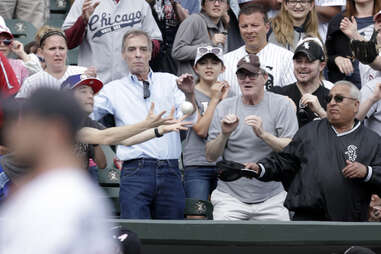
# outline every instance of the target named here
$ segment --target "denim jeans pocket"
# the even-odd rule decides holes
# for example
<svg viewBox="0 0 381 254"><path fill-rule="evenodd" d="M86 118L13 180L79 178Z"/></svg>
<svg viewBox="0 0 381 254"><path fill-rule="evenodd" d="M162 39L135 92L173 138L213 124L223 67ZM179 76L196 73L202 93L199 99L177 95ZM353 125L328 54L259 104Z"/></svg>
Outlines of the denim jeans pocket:
<svg viewBox="0 0 381 254"><path fill-rule="evenodd" d="M178 167L172 166L169 165L168 167L168 171L170 174L175 176L181 179L182 178L181 173Z"/></svg>
<svg viewBox="0 0 381 254"><path fill-rule="evenodd" d="M121 177L130 177L135 175L142 169L143 165L143 163L139 161L139 162L129 164L125 165L123 165Z"/></svg>

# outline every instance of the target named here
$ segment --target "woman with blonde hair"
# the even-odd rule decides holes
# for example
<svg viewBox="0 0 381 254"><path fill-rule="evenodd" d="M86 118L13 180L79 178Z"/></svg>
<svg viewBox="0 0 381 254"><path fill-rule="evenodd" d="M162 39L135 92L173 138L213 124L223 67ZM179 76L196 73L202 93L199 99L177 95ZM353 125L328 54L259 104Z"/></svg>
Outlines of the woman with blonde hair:
<svg viewBox="0 0 381 254"><path fill-rule="evenodd" d="M282 2L281 9L277 16L274 17L271 22L271 29L269 33L269 37L268 41L283 47L291 51L295 50L297 44L300 40L307 33L315 37L320 38L318 31L318 26L319 24L317 14L315 9L315 5L314 0L286 0Z"/></svg>

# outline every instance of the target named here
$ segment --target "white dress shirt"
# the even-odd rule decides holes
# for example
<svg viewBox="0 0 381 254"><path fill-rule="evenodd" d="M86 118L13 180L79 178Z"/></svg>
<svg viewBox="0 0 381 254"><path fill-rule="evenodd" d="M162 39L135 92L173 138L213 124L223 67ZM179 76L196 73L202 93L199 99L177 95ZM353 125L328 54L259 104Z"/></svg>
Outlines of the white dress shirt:
<svg viewBox="0 0 381 254"><path fill-rule="evenodd" d="M95 98L94 109L93 115L95 120L100 120L105 114L111 114L114 116L116 125L121 126L134 124L144 120L149 112L152 101L155 105L154 113L157 114L165 110L166 112L165 117L169 115L173 106L176 108L175 114L176 118L182 117L183 113L179 110L181 105L185 100L185 94L177 87L176 76L168 73L150 72L148 77L150 93L150 97L146 99L143 98L143 84L136 76L131 74L121 79L113 81L105 85ZM175 132L165 134L162 138L155 138L140 144L129 146L125 146L119 145L117 149L117 155L120 160L128 160L140 158L151 158L163 160L172 159L179 159L181 152L181 143L179 134ZM197 118L197 114L195 113L186 120L194 122Z"/></svg>

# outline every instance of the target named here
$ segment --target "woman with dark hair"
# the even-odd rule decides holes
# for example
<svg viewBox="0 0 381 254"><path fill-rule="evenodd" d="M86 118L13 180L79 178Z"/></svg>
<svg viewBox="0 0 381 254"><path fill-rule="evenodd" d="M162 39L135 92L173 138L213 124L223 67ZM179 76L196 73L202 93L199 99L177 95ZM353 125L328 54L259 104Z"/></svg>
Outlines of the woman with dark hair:
<svg viewBox="0 0 381 254"><path fill-rule="evenodd" d="M328 69L328 79L332 82L345 79L354 83L357 87L361 88L361 81L358 61L353 59L352 51L350 47L350 39L340 28L341 22L356 21L358 34L362 36L367 40L369 40L373 34L374 26L373 16L381 9L381 2L378 0L347 0L346 11L337 15L329 24L326 44L328 57L328 61L327 65Z"/></svg>
<svg viewBox="0 0 381 254"><path fill-rule="evenodd" d="M268 41L283 47L291 51L294 51L299 40L307 33L315 37L319 37L318 28L319 23L315 8L314 0L303 0L299 1L293 0L286 0L282 2L281 9L277 16L272 19L271 24L271 29L269 33L269 37Z"/></svg>
<svg viewBox="0 0 381 254"><path fill-rule="evenodd" d="M172 53L173 58L179 61L177 73L179 75L186 73L192 73L196 79L196 75L193 69L193 64L195 57L196 59L197 48L204 45L212 45L222 47L224 52L227 52L228 47L227 38L227 31L228 27L227 22L227 12L229 4L229 0L202 0L201 3L202 8L201 12L197 14L193 14L182 22L177 32L173 46Z"/></svg>

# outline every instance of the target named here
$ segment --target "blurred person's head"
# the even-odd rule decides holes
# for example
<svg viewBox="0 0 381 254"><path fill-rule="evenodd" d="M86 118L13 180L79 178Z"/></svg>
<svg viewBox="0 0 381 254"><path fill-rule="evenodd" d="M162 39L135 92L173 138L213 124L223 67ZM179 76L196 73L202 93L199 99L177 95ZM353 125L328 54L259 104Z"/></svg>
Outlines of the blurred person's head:
<svg viewBox="0 0 381 254"><path fill-rule="evenodd" d="M32 41L25 45L24 49L27 54L32 54L30 53L37 54L39 47L39 43L35 41Z"/></svg>
<svg viewBox="0 0 381 254"><path fill-rule="evenodd" d="M249 54L240 60L237 65L237 69L236 73L238 81L244 101L249 101L256 100L263 97L265 84L268 78L268 75L263 66L261 66L260 61L258 56L253 54Z"/></svg>
<svg viewBox="0 0 381 254"><path fill-rule="evenodd" d="M305 32L314 36L317 37L319 36L318 29L319 22L315 8L314 0L284 0L281 9L278 15L273 19L271 23L275 37L281 44L285 46L288 44L293 46L294 40L294 27L302 25Z"/></svg>
<svg viewBox="0 0 381 254"><path fill-rule="evenodd" d="M83 111L87 114L93 113L94 101L94 96L103 88L103 84L100 80L95 78L89 77L83 74L78 74L70 76L62 83L61 88L62 90L66 90L72 91L75 98L80 105Z"/></svg>
<svg viewBox="0 0 381 254"><path fill-rule="evenodd" d="M67 45L67 41L66 37L63 32L59 31L50 31L43 35L40 41L41 54L44 60L46 65L46 69L48 73L54 73L63 72L66 67L66 61L68 48Z"/></svg>
<svg viewBox="0 0 381 254"><path fill-rule="evenodd" d="M0 155L2 155L9 152L7 142L7 135L9 128L15 124L19 118L19 117L21 106L20 102L11 97L6 99L2 98L0 102Z"/></svg>
<svg viewBox="0 0 381 254"><path fill-rule="evenodd" d="M322 42L317 38L311 37L307 37L299 42L294 53L293 59L294 65L294 74L296 78L298 83L302 85L314 83L313 84L319 83L321 79L323 71L326 65L326 56L324 50L324 46Z"/></svg>
<svg viewBox="0 0 381 254"><path fill-rule="evenodd" d="M152 48L152 41L150 37L146 32L139 30L131 30L124 34L122 44L122 55L128 66L129 70L133 75L140 76L148 74L150 68L149 65L149 61L151 60Z"/></svg>
<svg viewBox="0 0 381 254"><path fill-rule="evenodd" d="M358 14L357 9L358 7L356 6L367 4L372 4L373 6L373 11L372 15L374 15L379 11L381 10L381 1L377 0L349 0L347 1L346 2L346 10L344 13L345 16L350 18L350 17L359 15Z"/></svg>
<svg viewBox="0 0 381 254"><path fill-rule="evenodd" d="M201 3L201 7L204 12L215 22L217 23L222 17L225 14L229 7L229 0L202 0Z"/></svg>
<svg viewBox="0 0 381 254"><path fill-rule="evenodd" d="M267 7L272 10L279 10L281 7L282 0L267 0ZM255 0L238 0L238 5L239 3L240 8L242 8L246 6L255 2Z"/></svg>
<svg viewBox="0 0 381 254"><path fill-rule="evenodd" d="M0 15L0 51L3 55L8 56L11 50L12 49L10 49L13 38L14 38L10 30L6 25L4 20Z"/></svg>
<svg viewBox="0 0 381 254"><path fill-rule="evenodd" d="M266 12L262 5L254 4L250 4L241 9L238 17L239 21L239 27L242 38L244 41L247 49L252 51L256 51L255 54L263 48L264 48L267 43L267 34L270 28L269 21Z"/></svg>
<svg viewBox="0 0 381 254"><path fill-rule="evenodd" d="M360 99L360 92L358 88L351 82L342 80L335 83L334 87L330 91L329 95L327 99L327 118L330 123L335 127L341 127L346 126L354 122L354 120L359 109Z"/></svg>
<svg viewBox="0 0 381 254"><path fill-rule="evenodd" d="M196 58L194 64L194 69L196 74L198 75L199 79L207 83L214 84L217 80L218 76L225 71L225 67L223 61L223 53L222 49L218 47L206 46L202 46L197 49L197 53Z"/></svg>
<svg viewBox="0 0 381 254"><path fill-rule="evenodd" d="M64 152L74 152L73 148L75 143L75 137L77 132L80 128L82 123L83 117L80 106L70 93L46 88L42 88L34 92L24 103L21 116L19 120L7 128L5 132L5 140L11 150L23 161L33 166L45 160L47 156L64 156Z"/></svg>

